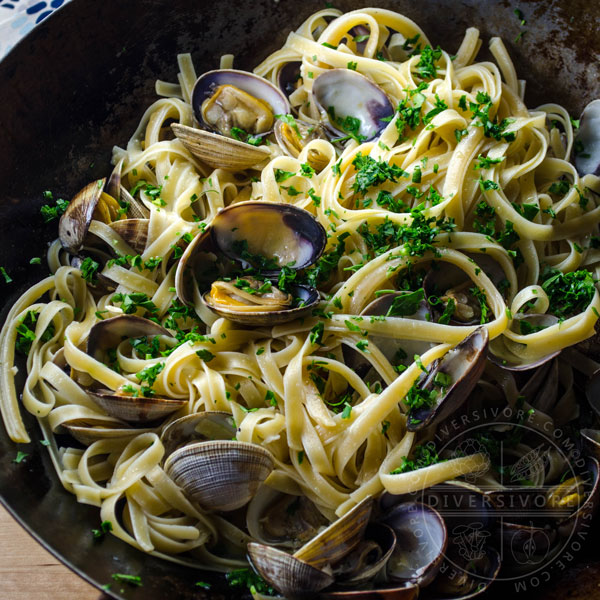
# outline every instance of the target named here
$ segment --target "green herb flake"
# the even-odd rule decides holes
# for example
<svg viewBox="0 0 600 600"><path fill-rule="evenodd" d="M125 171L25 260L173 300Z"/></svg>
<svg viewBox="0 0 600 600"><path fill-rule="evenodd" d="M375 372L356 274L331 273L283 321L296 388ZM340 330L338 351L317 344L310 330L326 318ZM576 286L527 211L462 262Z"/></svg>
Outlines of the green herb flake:
<svg viewBox="0 0 600 600"><path fill-rule="evenodd" d="M116 573L112 574L112 578L117 582L126 583L133 586L141 587L143 584L140 576L135 576L126 574Z"/></svg>
<svg viewBox="0 0 600 600"><path fill-rule="evenodd" d="M24 461L24 460L28 455L29 457L29 453L21 452L23 451L18 451L16 456L13 460L13 462L18 464Z"/></svg>

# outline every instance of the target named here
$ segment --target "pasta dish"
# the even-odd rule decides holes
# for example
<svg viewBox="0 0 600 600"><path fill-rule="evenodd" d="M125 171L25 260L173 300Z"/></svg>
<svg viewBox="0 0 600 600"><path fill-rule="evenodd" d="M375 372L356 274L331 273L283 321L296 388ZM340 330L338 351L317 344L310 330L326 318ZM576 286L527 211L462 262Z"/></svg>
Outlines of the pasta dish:
<svg viewBox="0 0 600 600"><path fill-rule="evenodd" d="M600 438L589 428L585 466L571 467L571 458L540 438L570 427L593 427L594 402L580 401L580 389L597 370L595 329L600 303L596 283L600 261L600 178L572 163L584 123L575 122L563 107L549 103L531 110L524 103L525 87L499 37L488 42L494 62L477 60L482 41L476 28L469 28L455 56L432 44L416 24L398 13L370 7L345 14L329 7L311 16L251 73L233 69L233 56L223 56L219 68L197 76L190 54L178 56L178 82L156 81L157 99L146 111L125 147L114 147L112 173L85 186L67 205L57 205L58 237L47 250L51 275L27 290L10 310L1 335L0 405L5 426L14 443L30 441L20 411L36 416L60 481L78 500L98 507L103 528L139 550L195 568L238 573L250 563L259 575L251 587L256 596L272 588L288 597L339 588L430 588L453 599L484 590L500 569L498 546L490 543L475 561L460 555L456 531L435 509L430 498L442 488L459 497L494 498L543 490L545 520L519 524L538 543L543 529L550 555L595 503L598 471L592 450ZM426 551L406 550L410 518L427 528ZM465 574L460 584L444 578L441 560L450 560ZM27 370L22 395L14 383L18 371Z"/></svg>

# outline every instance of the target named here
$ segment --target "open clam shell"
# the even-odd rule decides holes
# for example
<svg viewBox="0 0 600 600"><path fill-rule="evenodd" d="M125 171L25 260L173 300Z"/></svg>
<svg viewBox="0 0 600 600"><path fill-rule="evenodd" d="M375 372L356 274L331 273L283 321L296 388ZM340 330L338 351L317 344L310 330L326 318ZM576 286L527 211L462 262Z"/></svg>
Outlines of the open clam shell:
<svg viewBox="0 0 600 600"><path fill-rule="evenodd" d="M111 228L138 254L143 254L146 246L148 235L149 219L145 218L129 218L116 221L110 224Z"/></svg>
<svg viewBox="0 0 600 600"><path fill-rule="evenodd" d="M501 566L500 554L491 546L470 549L470 553L460 552L456 546L452 546L448 550L446 558L438 576L429 590L428 598L451 600L466 600L477 596L485 592L498 576ZM468 560L462 555L467 554Z"/></svg>
<svg viewBox="0 0 600 600"><path fill-rule="evenodd" d="M580 125L579 129L575 138L576 146L575 157L574 161L578 171L581 176L588 174L600 175L600 98L590 102L584 109L581 116ZM578 147L583 149L577 152Z"/></svg>
<svg viewBox="0 0 600 600"><path fill-rule="evenodd" d="M302 494L297 496L283 493L267 485L263 484L249 503L246 514L246 523L248 531L254 540L260 543L295 550L315 536L322 527L326 526L328 522L316 507L312 501Z"/></svg>
<svg viewBox="0 0 600 600"><path fill-rule="evenodd" d="M418 584L423 587L431 583L440 569L447 543L447 530L443 519L437 511L426 505L416 502L407 502L399 505L385 517L384 522L390 526L396 534L397 540L396 547L387 564L387 574L390 579L396 581L409 581Z"/></svg>
<svg viewBox="0 0 600 600"><path fill-rule="evenodd" d="M217 440L230 440L235 436L236 428L232 414L220 411L205 411L184 416L168 424L164 429L161 435L161 440L165 448L165 455L169 456L178 448L193 442Z"/></svg>
<svg viewBox="0 0 600 600"><path fill-rule="evenodd" d="M420 384L421 389L438 392L433 405L410 409L408 415L407 430L412 431L418 431L428 426L441 421L450 415L465 401L479 379L483 371L487 354L488 338L487 328L479 327L433 365Z"/></svg>
<svg viewBox="0 0 600 600"><path fill-rule="evenodd" d="M58 229L59 237L64 248L75 255L82 247L95 211L98 203L102 195L106 182L106 177L89 183L73 197L60 219Z"/></svg>
<svg viewBox="0 0 600 600"><path fill-rule="evenodd" d="M564 538L580 531L591 519L598 510L600 503L600 464L597 457L589 456L586 459L586 468L585 475L589 476L587 483L586 497L583 503L570 515L566 518L560 521L558 525L558 534Z"/></svg>
<svg viewBox="0 0 600 600"><path fill-rule="evenodd" d="M391 102L383 90L364 75L348 69L331 69L318 76L314 81L312 91L314 100L321 110L324 121L330 129L343 136L352 128L345 126L347 119L359 120L353 125L358 125L354 133L360 136L366 141L370 140L378 136L388 124L387 120L394 115L394 108Z"/></svg>
<svg viewBox="0 0 600 600"><path fill-rule="evenodd" d="M189 498L206 509L226 512L238 509L247 504L256 492L260 484L266 479L273 469L274 462L270 452L257 444L227 440L216 440L189 444L172 452L165 461L165 471Z"/></svg>
<svg viewBox="0 0 600 600"><path fill-rule="evenodd" d="M323 226L307 211L291 204L250 201L232 205L220 211L211 224L211 235L216 248L226 256L240 262L245 266L259 267L249 255L266 257L277 263L272 267L267 266L260 269L265 276L277 275L283 266L290 265L298 271L316 262L325 248L327 236ZM257 235L257 224L260 224L260 235Z"/></svg>
<svg viewBox="0 0 600 600"><path fill-rule="evenodd" d="M116 346L125 339L146 336L150 337L160 335L172 337L168 330L153 321L134 315L123 314L118 316L102 320L95 324L90 330L87 343L87 353L98 360L102 360L105 351Z"/></svg>
<svg viewBox="0 0 600 600"><path fill-rule="evenodd" d="M269 546L252 542L247 547L249 561L257 573L274 588L283 594L285 598L292 600L296 598L315 598L317 593L334 583L334 578L332 574L309 564L279 549Z"/></svg>
<svg viewBox="0 0 600 600"><path fill-rule="evenodd" d="M384 569L396 546L396 535L393 529L387 525L380 523L370 523L366 529L364 537L356 548L342 559L334 568L334 573L337 583L341 586L359 586L371 580Z"/></svg>
<svg viewBox="0 0 600 600"><path fill-rule="evenodd" d="M214 303L208 293L203 296L205 304L220 316L233 322L251 326L271 326L287 322L308 315L319 302L320 298L318 291L314 288L299 286L290 286L290 292L298 305L272 310L262 310L258 307L246 312L239 306Z"/></svg>
<svg viewBox="0 0 600 600"><path fill-rule="evenodd" d="M183 407L188 400L150 396L152 397L120 395L110 390L97 389L93 391L88 390L88 395L109 415L131 423L148 423L162 419Z"/></svg>
<svg viewBox="0 0 600 600"><path fill-rule="evenodd" d="M191 242L179 262L175 278L176 288L179 298L187 304L192 304L195 297L194 286L198 287L201 301L214 312L232 321L252 326L273 325L306 316L319 301L318 291L314 288L302 285L292 285L284 292L278 289L275 279L284 267L303 269L318 260L326 244L326 233L318 221L307 211L293 205L252 201L232 205L219 212L207 230ZM250 276L235 278L231 281L214 281L233 263L222 261L223 256L244 268L259 268L262 276L273 280L268 290L261 292L262 282ZM260 223L260 235L256 230Z"/></svg>
<svg viewBox="0 0 600 600"><path fill-rule="evenodd" d="M298 81L301 80L301 61L291 61L284 64L279 70L277 74L277 84L279 88L285 95L288 98L297 88Z"/></svg>
<svg viewBox="0 0 600 600"><path fill-rule="evenodd" d="M222 69L206 72L197 79L192 94L192 104L197 121L205 126L224 135L228 135L227 129L233 126L237 126L250 133L259 134L266 133L272 129L275 115L289 113L290 107L286 97L278 88L262 77L249 72L231 69ZM244 106L240 103L236 104L234 99L224 99L215 118L211 118L210 111L213 106L206 101L213 99L216 94L223 90L223 86L229 86L246 94L250 103L252 98L271 110L271 126L262 131L253 131L250 126L251 122L255 120L256 115L251 114L252 106ZM255 122L253 126L260 126Z"/></svg>
<svg viewBox="0 0 600 600"><path fill-rule="evenodd" d="M362 539L371 514L373 502L371 497L367 497L344 515L335 521L324 530L294 553L295 557L318 568L323 568L327 565L335 564L356 547Z"/></svg>
<svg viewBox="0 0 600 600"><path fill-rule="evenodd" d="M271 155L267 147L255 146L211 132L180 124L172 123L170 127L177 137L191 154L212 167L232 171L240 171L254 167L262 162Z"/></svg>

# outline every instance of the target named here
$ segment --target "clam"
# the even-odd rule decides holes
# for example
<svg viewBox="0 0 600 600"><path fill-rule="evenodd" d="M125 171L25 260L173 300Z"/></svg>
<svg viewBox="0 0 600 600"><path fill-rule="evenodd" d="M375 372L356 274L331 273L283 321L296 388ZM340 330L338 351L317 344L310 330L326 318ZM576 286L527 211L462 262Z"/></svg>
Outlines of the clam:
<svg viewBox="0 0 600 600"><path fill-rule="evenodd" d="M141 254L145 251L148 235L149 219L145 218L129 218L111 222L110 226L137 254Z"/></svg>
<svg viewBox="0 0 600 600"><path fill-rule="evenodd" d="M88 395L109 415L131 423L147 423L161 419L180 409L186 404L188 400L152 396L148 397L127 395L104 389L97 389L93 391L89 390Z"/></svg>
<svg viewBox="0 0 600 600"><path fill-rule="evenodd" d="M286 155L297 158L306 145L311 141L316 139L325 138L325 133L323 128L320 124L312 125L298 119L294 120L293 126L286 120L278 119L275 125L274 131L277 142ZM310 149L307 155L307 163L319 173L328 163L329 158L320 154L316 149Z"/></svg>
<svg viewBox="0 0 600 600"><path fill-rule="evenodd" d="M315 567L279 549L269 546L252 542L247 547L249 562L259 575L286 598L292 600L296 598L314 598L320 591L334 583L334 577L331 573Z"/></svg>
<svg viewBox="0 0 600 600"><path fill-rule="evenodd" d="M117 347L124 339L142 337L153 337L159 335L166 336L172 338L170 332L166 329L153 321L134 315L124 314L99 321L90 330L87 342L87 353L97 360L102 360L106 350Z"/></svg>
<svg viewBox="0 0 600 600"><path fill-rule="evenodd" d="M120 234L127 243L141 245L137 239L139 235L147 236L147 218L149 213L145 207L131 196L121 183L121 176L122 160L116 166L108 180L104 178L89 183L73 197L59 222L59 237L64 248L73 254L79 253L84 244L90 243L88 232L92 220L97 220L112 225L116 232ZM120 221L126 221L126 214L141 221L134 226L115 225ZM144 226L142 222L146 222L144 234Z"/></svg>
<svg viewBox="0 0 600 600"><path fill-rule="evenodd" d="M417 502L408 502L397 505L390 513L385 516L384 522L394 530L397 540L396 546L386 566L388 577L394 581L405 581L415 583L422 587L429 585L433 580L438 572L442 562L447 543L447 530L443 519L436 510L424 504Z"/></svg>
<svg viewBox="0 0 600 600"><path fill-rule="evenodd" d="M165 455L170 455L178 448L192 442L216 440L229 440L235 437L236 429L235 423L231 414L220 411L204 411L187 415L169 423L164 429L161 435L161 440L165 448Z"/></svg>
<svg viewBox="0 0 600 600"><path fill-rule="evenodd" d="M479 379L483 371L487 354L488 338L487 328L479 327L440 359L434 362L429 370L422 378L418 386L422 390L429 392L429 401L409 408L407 427L409 431L417 431L443 420L455 411L465 401Z"/></svg>
<svg viewBox="0 0 600 600"><path fill-rule="evenodd" d="M490 546L485 546L481 549L473 547L472 541L469 541L466 550L453 545L449 549L439 575L431 587L430 592L433 597L440 597L449 600L466 600L477 596L485 592L496 579L500 571L501 561L499 553Z"/></svg>
<svg viewBox="0 0 600 600"><path fill-rule="evenodd" d="M138 423L146 423L161 419L183 407L188 400L176 399L153 396L134 396L116 391L103 389L88 390L88 394L107 414L127 422ZM123 340L138 337L153 337L160 335L172 337L166 329L154 322L134 315L121 315L100 321L91 328L88 338L87 347L87 353L97 360L102 361L107 350L116 348Z"/></svg>
<svg viewBox="0 0 600 600"><path fill-rule="evenodd" d="M254 540L263 544L273 545L282 548L297 549L316 535L321 527L327 525L327 521L316 507L313 502L303 495L292 495L281 492L265 484L261 486L256 494L249 503L246 515L246 522L248 531Z"/></svg>
<svg viewBox="0 0 600 600"><path fill-rule="evenodd" d="M326 244L326 234L323 228L310 213L293 205L262 202L244 202L227 207L217 214L208 230L189 245L179 263L175 279L177 292L181 301L188 304L193 302L193 285L199 285L203 302L216 313L232 321L250 325L272 325L305 316L319 300L317 289L302 285L289 285L285 292L278 288L276 279L283 268L303 269L317 261ZM248 268L260 274L261 279L247 274ZM217 281L219 270L224 277ZM261 227L259 235L257 231L257 222ZM237 265L237 271L233 270L232 265Z"/></svg>
<svg viewBox="0 0 600 600"><path fill-rule="evenodd" d="M167 474L184 492L190 499L207 510L232 511L242 507L253 497L261 483L266 479L273 469L274 463L270 452L257 444L230 440L214 440L188 444L172 452L165 461L164 467Z"/></svg>
<svg viewBox="0 0 600 600"><path fill-rule="evenodd" d="M291 61L284 64L279 70L277 74L277 84L279 88L289 100L290 95L297 89L299 80L301 82L301 61Z"/></svg>
<svg viewBox="0 0 600 600"><path fill-rule="evenodd" d="M64 248L74 254L80 251L84 243L91 222L95 215L101 220L108 218L109 221L115 219L119 208L118 202L103 191L106 183L106 177L88 184L73 197L59 222L59 237ZM98 209L101 198L103 203Z"/></svg>
<svg viewBox="0 0 600 600"><path fill-rule="evenodd" d="M253 146L234 139L226 138L222 135L176 123L172 123L171 128L176 136L190 153L212 167L232 171L239 171L254 167L269 157L270 153L267 148L260 146Z"/></svg>
<svg viewBox="0 0 600 600"><path fill-rule="evenodd" d="M323 568L327 565L335 564L356 547L362 539L372 511L372 498L367 497L345 514L295 552L294 557L304 561L318 568Z"/></svg>
<svg viewBox="0 0 600 600"><path fill-rule="evenodd" d="M387 564L396 546L396 534L392 528L381 523L370 523L366 529L364 538L354 550L343 558L334 568L334 573L336 580L340 586L354 586L361 585L374 578Z"/></svg>
<svg viewBox="0 0 600 600"><path fill-rule="evenodd" d="M208 71L197 79L192 95L192 104L196 118L203 129L198 129L174 123L172 127L175 134L192 154L213 167L231 170L241 170L255 166L270 156L269 150L258 145L263 137L273 130L276 115L282 115L290 112L290 107L286 97L279 89L266 80L252 73L230 69ZM253 143L245 143L244 138Z"/></svg>
<svg viewBox="0 0 600 600"><path fill-rule="evenodd" d="M318 76L314 81L312 90L313 98L320 110L323 121L328 128L343 136L350 132L358 138L364 141L370 140L376 137L387 127L389 118L393 116L395 111L391 102L383 90L364 75L348 69L331 69Z"/></svg>
<svg viewBox="0 0 600 600"><path fill-rule="evenodd" d="M248 557L254 569L273 587L282 593L286 598L309 597L333 583L335 578L331 573L331 567L340 561L359 545L363 537L372 510L372 500L369 496L313 538L292 555L273 547L255 542L248 544Z"/></svg>
<svg viewBox="0 0 600 600"><path fill-rule="evenodd" d="M563 500L562 504L577 506L576 510L566 518L560 520L557 527L559 535L564 538L572 535L585 526L586 522L592 519L598 509L600 501L600 465L598 459L590 455L586 460L585 472L578 476L576 483L570 482L561 490L551 489L548 496L552 499L551 493L558 497L558 501ZM578 498L573 498L574 494Z"/></svg>
<svg viewBox="0 0 600 600"><path fill-rule="evenodd" d="M600 98L590 102L584 109L581 116L580 125L579 129L575 138L575 164L578 171L581 176L588 174L600 175Z"/></svg>
<svg viewBox="0 0 600 600"><path fill-rule="evenodd" d="M386 587L376 587L373 589L366 589L347 591L327 591L323 592L318 596L322 600L415 600L419 594L419 586L412 583L404 583Z"/></svg>

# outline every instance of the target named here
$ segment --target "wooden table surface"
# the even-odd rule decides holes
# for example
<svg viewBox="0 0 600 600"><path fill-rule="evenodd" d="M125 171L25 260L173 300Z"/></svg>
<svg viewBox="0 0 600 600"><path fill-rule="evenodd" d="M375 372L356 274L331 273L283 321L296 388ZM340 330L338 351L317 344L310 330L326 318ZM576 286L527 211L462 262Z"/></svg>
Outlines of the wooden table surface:
<svg viewBox="0 0 600 600"><path fill-rule="evenodd" d="M41 546L10 516L0 504L0 599L5 600L100 600L102 596L98 591L58 561Z"/></svg>

